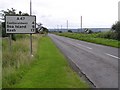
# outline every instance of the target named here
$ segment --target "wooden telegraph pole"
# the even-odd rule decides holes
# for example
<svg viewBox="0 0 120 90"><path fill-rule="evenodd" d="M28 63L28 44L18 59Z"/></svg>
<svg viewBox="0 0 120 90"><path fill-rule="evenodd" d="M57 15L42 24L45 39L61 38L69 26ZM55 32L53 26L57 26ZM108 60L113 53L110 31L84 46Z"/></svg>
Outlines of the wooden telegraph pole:
<svg viewBox="0 0 120 90"><path fill-rule="evenodd" d="M120 21L120 0L118 3L118 21Z"/></svg>
<svg viewBox="0 0 120 90"><path fill-rule="evenodd" d="M82 15L81 17L81 33L82 31Z"/></svg>
<svg viewBox="0 0 120 90"><path fill-rule="evenodd" d="M67 21L67 32L68 30L68 19Z"/></svg>
<svg viewBox="0 0 120 90"><path fill-rule="evenodd" d="M32 34L30 34L30 55L33 56L32 53ZM32 4L31 0L30 1L30 15L32 15Z"/></svg>

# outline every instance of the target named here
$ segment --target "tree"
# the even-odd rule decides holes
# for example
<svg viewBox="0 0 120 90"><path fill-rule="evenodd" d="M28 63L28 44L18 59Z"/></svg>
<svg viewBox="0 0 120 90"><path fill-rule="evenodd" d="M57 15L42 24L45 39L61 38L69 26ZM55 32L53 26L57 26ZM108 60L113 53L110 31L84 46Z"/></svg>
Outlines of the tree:
<svg viewBox="0 0 120 90"><path fill-rule="evenodd" d="M116 25L114 24L113 24L111 29L114 30L115 30Z"/></svg>
<svg viewBox="0 0 120 90"><path fill-rule="evenodd" d="M13 8L9 9L6 10L8 11L2 10L3 13L2 16L4 16L3 20L5 20L5 16L8 15L16 15L16 10Z"/></svg>
<svg viewBox="0 0 120 90"><path fill-rule="evenodd" d="M5 20L5 16L8 15L19 15L17 16L21 15L25 16L29 16L29 14L27 13L22 13L20 10L18 14L17 14L15 9L13 8L9 9L0 11L2 12L2 18L3 16L2 20ZM5 22L6 21L2 22L2 37L6 37L10 35L8 34L6 34L5 27ZM17 40L15 38L15 34L12 34L12 40Z"/></svg>
<svg viewBox="0 0 120 90"><path fill-rule="evenodd" d="M43 27L43 32L48 33L48 29L45 27Z"/></svg>
<svg viewBox="0 0 120 90"><path fill-rule="evenodd" d="M113 33L117 33L116 36L117 39L120 40L120 21L116 22L116 23L112 25L111 30L115 32Z"/></svg>
<svg viewBox="0 0 120 90"><path fill-rule="evenodd" d="M1 19L5 20L5 16L8 15L16 15L16 10L13 8L9 9L6 10L8 11L2 10L3 14L2 15L4 18ZM2 37L10 36L8 35L10 34L6 34L5 27L5 22L2 22ZM12 40L16 40L15 37L16 36L12 34Z"/></svg>
<svg viewBox="0 0 120 90"><path fill-rule="evenodd" d="M118 21L118 22L112 25L111 30L116 32L119 33L120 33L120 21Z"/></svg>
<svg viewBox="0 0 120 90"><path fill-rule="evenodd" d="M22 13L23 16L29 16L29 14L27 13Z"/></svg>

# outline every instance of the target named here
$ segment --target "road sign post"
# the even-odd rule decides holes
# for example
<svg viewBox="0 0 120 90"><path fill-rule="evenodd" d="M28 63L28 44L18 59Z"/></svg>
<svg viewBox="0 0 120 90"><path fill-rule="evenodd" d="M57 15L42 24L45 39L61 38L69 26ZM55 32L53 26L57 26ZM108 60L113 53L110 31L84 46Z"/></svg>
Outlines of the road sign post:
<svg viewBox="0 0 120 90"><path fill-rule="evenodd" d="M12 40L11 42L12 36L13 35L9 34L9 50L11 53L11 46Z"/></svg>
<svg viewBox="0 0 120 90"><path fill-rule="evenodd" d="M6 33L10 34L30 34L30 52L31 56L33 56L32 53L32 34L36 33L36 16L31 16L33 15L29 16L7 16L5 17L6 29ZM11 47L11 35L10 35L9 39L10 41L10 49Z"/></svg>

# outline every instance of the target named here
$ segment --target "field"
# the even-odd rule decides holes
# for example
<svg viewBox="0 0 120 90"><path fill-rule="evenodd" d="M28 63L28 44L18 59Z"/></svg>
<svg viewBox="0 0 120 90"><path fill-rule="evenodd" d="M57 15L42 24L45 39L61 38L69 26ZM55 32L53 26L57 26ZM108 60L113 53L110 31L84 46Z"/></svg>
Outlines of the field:
<svg viewBox="0 0 120 90"><path fill-rule="evenodd" d="M33 50L34 57L30 57L29 53L29 36L27 35L24 37L20 35L18 36L16 41L12 41L12 47L10 52L8 40L9 39L5 38L3 40L3 44L2 42L3 48L3 75L2 82L3 88L86 88L90 87L86 82L81 79L80 78L69 66L69 65L66 59L65 58L56 47L50 38L44 36L42 37L38 35L37 36L33 36Z"/></svg>
<svg viewBox="0 0 120 90"><path fill-rule="evenodd" d="M80 40L89 42L99 44L113 47L120 48L120 41L112 39L102 38L98 36L102 33L85 34L79 33L54 33L58 35L67 37Z"/></svg>

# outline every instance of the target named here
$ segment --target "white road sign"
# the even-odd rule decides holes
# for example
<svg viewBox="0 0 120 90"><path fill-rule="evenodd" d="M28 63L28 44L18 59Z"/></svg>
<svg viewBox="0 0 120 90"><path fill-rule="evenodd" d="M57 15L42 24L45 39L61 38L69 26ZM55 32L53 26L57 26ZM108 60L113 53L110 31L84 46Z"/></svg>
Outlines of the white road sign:
<svg viewBox="0 0 120 90"><path fill-rule="evenodd" d="M5 23L6 21L6 33L20 33L24 34L29 33L27 34L31 33L35 33L36 31L36 16L6 16Z"/></svg>

